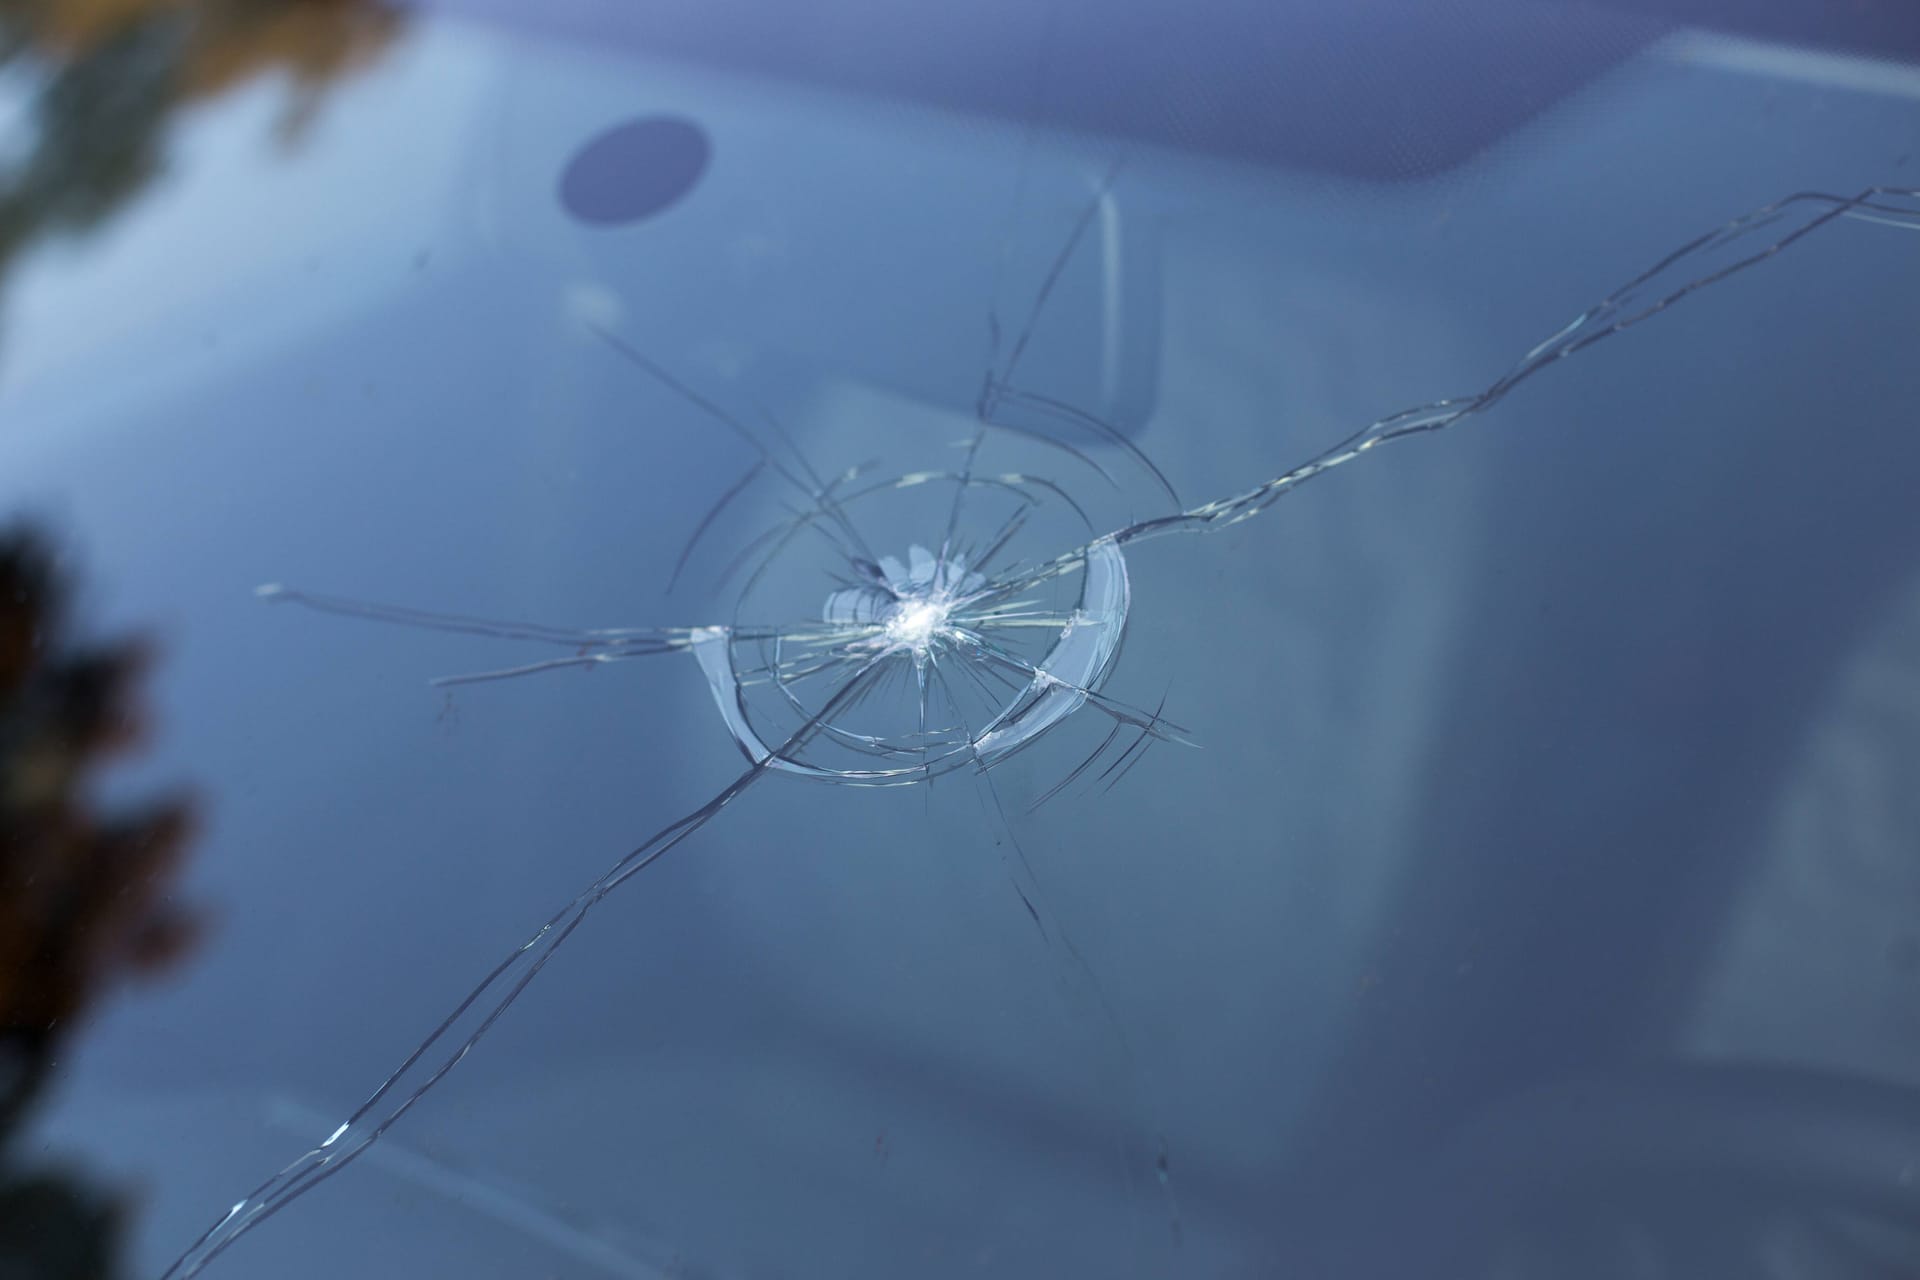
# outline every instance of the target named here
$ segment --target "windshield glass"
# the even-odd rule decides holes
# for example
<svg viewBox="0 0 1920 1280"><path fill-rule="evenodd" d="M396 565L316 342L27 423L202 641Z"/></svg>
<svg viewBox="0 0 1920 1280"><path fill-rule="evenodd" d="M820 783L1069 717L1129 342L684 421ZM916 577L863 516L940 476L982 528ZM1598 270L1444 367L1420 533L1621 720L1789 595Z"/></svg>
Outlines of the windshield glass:
<svg viewBox="0 0 1920 1280"><path fill-rule="evenodd" d="M729 1277L1763 1275L1782 1256L1869 1276L1920 1258L1920 789L1920 434L1920 54L1873 14L1844 29L1648 4L1057 5L322 3L45 4L0 7L0 513L16 528L5 777L13 831L1 945L13 1188L63 1152L71 1207L120 1275ZM139 749L104 771L34 743L119 744L62 726L71 665L121 643L81 722L146 723ZM165 979L109 999L130 969Z"/></svg>

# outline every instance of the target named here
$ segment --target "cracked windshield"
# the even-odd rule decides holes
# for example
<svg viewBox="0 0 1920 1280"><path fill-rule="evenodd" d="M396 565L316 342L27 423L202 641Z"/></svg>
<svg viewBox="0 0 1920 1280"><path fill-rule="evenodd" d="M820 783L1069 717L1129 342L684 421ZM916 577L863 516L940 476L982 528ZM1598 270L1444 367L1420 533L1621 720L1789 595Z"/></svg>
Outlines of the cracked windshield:
<svg viewBox="0 0 1920 1280"><path fill-rule="evenodd" d="M849 1278L1877 1278L1920 1275L1920 28L1903 5L1697 0L1135 0L648 0L0 0L0 1276L21 1277Z"/></svg>

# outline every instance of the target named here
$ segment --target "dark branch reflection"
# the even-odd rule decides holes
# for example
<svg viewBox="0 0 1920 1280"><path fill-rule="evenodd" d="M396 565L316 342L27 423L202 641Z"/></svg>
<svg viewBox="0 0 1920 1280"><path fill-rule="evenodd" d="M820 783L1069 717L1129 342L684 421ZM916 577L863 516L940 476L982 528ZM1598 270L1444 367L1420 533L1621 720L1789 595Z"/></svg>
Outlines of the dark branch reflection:
<svg viewBox="0 0 1920 1280"><path fill-rule="evenodd" d="M68 585L48 545L35 534L18 529L0 534L0 1273L15 1277L93 1277L114 1275L122 1208L115 1196L71 1177L29 1167L13 1142L86 1013L126 978L161 972L186 954L201 931L201 915L173 901L170 891L194 829L190 803L183 797L168 797L129 811L101 811L88 800L92 775L142 734L136 694L147 665L147 648L137 639L95 645L69 639Z"/></svg>

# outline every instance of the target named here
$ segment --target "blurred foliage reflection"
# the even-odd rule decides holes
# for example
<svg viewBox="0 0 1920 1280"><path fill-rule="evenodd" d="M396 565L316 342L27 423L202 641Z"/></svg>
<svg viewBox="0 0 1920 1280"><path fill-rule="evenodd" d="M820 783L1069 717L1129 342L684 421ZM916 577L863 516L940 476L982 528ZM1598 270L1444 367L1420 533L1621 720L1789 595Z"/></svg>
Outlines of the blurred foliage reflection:
<svg viewBox="0 0 1920 1280"><path fill-rule="evenodd" d="M126 202L161 168L167 126L181 108L263 75L278 72L293 88L280 128L283 141L296 142L326 90L340 75L368 63L389 44L401 24L397 13L371 0L0 0L0 66L14 90L31 92L32 106L0 148L0 275L25 247L46 234L92 228Z"/></svg>
<svg viewBox="0 0 1920 1280"><path fill-rule="evenodd" d="M76 1181L22 1167L13 1141L83 1014L124 976L159 971L186 953L199 931L199 916L173 902L169 891L193 826L188 802L176 797L130 812L99 813L88 799L90 780L101 764L138 737L141 724L133 702L147 659L137 640L97 646L72 645L67 638L67 590L53 556L37 536L19 530L0 534L0 1275L8 1277L91 1277L111 1275L119 1214L115 1200Z"/></svg>

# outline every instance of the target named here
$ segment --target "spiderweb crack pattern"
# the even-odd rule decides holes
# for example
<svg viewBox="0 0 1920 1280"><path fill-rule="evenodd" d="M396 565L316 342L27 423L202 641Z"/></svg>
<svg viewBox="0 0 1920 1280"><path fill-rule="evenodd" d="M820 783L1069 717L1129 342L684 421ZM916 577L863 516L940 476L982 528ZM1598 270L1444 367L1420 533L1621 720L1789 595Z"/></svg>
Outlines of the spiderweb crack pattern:
<svg viewBox="0 0 1920 1280"><path fill-rule="evenodd" d="M241 1198L167 1269L168 1280L194 1277L245 1233L351 1163L462 1061L603 898L711 822L746 790L775 773L852 787L919 785L958 769L976 772L1004 826L1005 814L989 771L1083 710L1106 718L1109 732L1038 803L1091 774L1098 784L1117 785L1155 743L1188 741L1160 706L1139 708L1103 692L1120 656L1131 599L1125 552L1134 544L1166 535L1212 533L1261 515L1290 492L1387 444L1443 431L1493 407L1534 376L1843 221L1920 232L1920 188L1873 187L1852 196L1800 191L1689 240L1554 331L1478 392L1415 405L1371 422L1296 465L1246 490L1187 506L1152 461L1108 422L1015 383L1036 321L1092 218L1083 214L1042 280L1023 324L1000 359L1000 324L991 322L995 353L958 466L883 475L865 463L826 475L772 422L772 441L612 332L595 330L614 351L754 449L755 463L698 520L671 573L679 581L694 551L753 482L772 476L794 496L788 515L736 553L721 578L739 583L732 617L699 625L579 630L436 613L268 585L262 598L344 616L545 646L561 655L439 679L440 684L483 682L674 653L693 656L747 767L717 793L632 848L496 965L332 1135ZM1123 451L1152 477L1166 510L1103 530L1061 482L1029 471L988 471L981 458L995 432L1061 451L1093 474L1111 475L1076 439ZM871 547L866 531L900 523L902 509L924 516L931 493L938 522L921 519L924 540L897 547ZM1009 407L1052 421L1058 432L1013 424ZM1019 877L1014 884L1036 925L1047 926ZM1159 1183L1169 1186L1164 1143L1154 1163ZM1118 167L1098 185L1104 198Z"/></svg>

